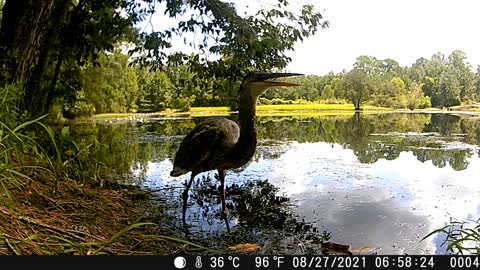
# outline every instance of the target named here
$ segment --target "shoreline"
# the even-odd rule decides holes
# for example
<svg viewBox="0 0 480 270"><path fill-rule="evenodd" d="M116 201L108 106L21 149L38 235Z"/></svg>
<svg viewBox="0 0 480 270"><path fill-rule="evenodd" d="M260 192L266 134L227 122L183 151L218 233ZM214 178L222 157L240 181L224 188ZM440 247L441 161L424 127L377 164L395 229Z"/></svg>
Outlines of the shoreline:
<svg viewBox="0 0 480 270"><path fill-rule="evenodd" d="M267 107L261 108L261 104L257 110L257 116L263 117L266 116L312 116L310 117L329 115L349 115L358 112L366 114L400 113L411 114L438 114L469 115L473 116L480 115L480 111L466 110L445 110L434 108L413 110L403 109L379 108L365 109L360 111L330 108L332 109L307 109L298 109L298 105L291 109L285 107L286 105L280 109L272 109ZM93 122L102 121L125 120L141 120L149 118L159 118L172 119L179 118L202 117L216 117L234 115L238 113L237 111L231 111L226 107L192 107L192 110L185 112L167 111L143 113L112 113L98 114L88 117L75 118L67 121L80 122ZM270 107L271 105L266 105Z"/></svg>

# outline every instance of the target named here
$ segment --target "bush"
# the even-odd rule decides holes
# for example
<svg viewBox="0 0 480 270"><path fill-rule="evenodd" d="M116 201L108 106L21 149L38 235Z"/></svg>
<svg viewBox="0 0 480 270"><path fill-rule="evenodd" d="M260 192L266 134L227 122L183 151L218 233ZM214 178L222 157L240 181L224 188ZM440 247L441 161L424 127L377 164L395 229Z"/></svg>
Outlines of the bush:
<svg viewBox="0 0 480 270"><path fill-rule="evenodd" d="M295 103L291 100L286 100L279 98L275 98L271 100L271 104L274 105L280 105L289 104L293 104Z"/></svg>
<svg viewBox="0 0 480 270"><path fill-rule="evenodd" d="M347 100L335 98L329 98L331 99L320 100L320 103L327 104L348 104L349 102L345 101Z"/></svg>
<svg viewBox="0 0 480 270"><path fill-rule="evenodd" d="M95 108L93 104L88 104L85 100L81 100L76 102L75 102L73 106L71 107L65 106L64 116L68 118L72 118L82 116L90 116L96 113Z"/></svg>
<svg viewBox="0 0 480 270"><path fill-rule="evenodd" d="M431 103L430 98L429 96L426 96L419 98L417 102L417 108L422 109L429 108L431 107Z"/></svg>
<svg viewBox="0 0 480 270"><path fill-rule="evenodd" d="M51 123L60 123L64 120L63 117L63 105L58 103L56 103L52 105L49 110L48 121Z"/></svg>
<svg viewBox="0 0 480 270"><path fill-rule="evenodd" d="M195 96L187 97L183 96L173 100L172 103L171 107L181 112L185 112L190 110L191 106L191 105L195 100L196 97Z"/></svg>
<svg viewBox="0 0 480 270"><path fill-rule="evenodd" d="M373 101L371 104L375 106L387 107L396 109L405 108L405 103L404 99L396 97L377 96Z"/></svg>
<svg viewBox="0 0 480 270"><path fill-rule="evenodd" d="M272 103L269 99L262 97L260 97L259 100L259 104L264 105L271 105Z"/></svg>

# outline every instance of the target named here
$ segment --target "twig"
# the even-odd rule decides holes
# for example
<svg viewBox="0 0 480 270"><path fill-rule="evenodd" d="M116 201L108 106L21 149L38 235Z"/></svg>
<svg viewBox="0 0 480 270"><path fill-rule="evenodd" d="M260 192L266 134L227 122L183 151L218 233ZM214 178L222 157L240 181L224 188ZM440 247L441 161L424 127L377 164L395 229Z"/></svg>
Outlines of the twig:
<svg viewBox="0 0 480 270"><path fill-rule="evenodd" d="M22 216L18 216L20 217L14 217L21 221L31 224L46 228L47 229L58 233L59 232L81 241L85 241L85 239L66 229L62 229L57 227L42 223L38 221L30 219L30 218ZM86 234L82 232L81 232L79 233Z"/></svg>
<svg viewBox="0 0 480 270"><path fill-rule="evenodd" d="M70 231L70 230L63 229L53 226L39 222L40 221L33 220L27 217L21 216L16 216L10 213L6 210L4 208L0 208L0 212L8 216L27 223L39 226L58 233L59 232L81 241L85 241L85 239L84 238L77 235L75 230L75 233ZM81 232L81 233L85 235L85 233Z"/></svg>
<svg viewBox="0 0 480 270"><path fill-rule="evenodd" d="M65 211L65 210L61 205L51 198L45 195L38 191L34 188L33 187L33 191L38 195L47 201L53 204L56 208L60 210Z"/></svg>
<svg viewBox="0 0 480 270"><path fill-rule="evenodd" d="M20 253L12 246L10 242L9 242L7 237L5 237L4 240L7 245L11 251L15 253L15 255L19 256L22 254Z"/></svg>

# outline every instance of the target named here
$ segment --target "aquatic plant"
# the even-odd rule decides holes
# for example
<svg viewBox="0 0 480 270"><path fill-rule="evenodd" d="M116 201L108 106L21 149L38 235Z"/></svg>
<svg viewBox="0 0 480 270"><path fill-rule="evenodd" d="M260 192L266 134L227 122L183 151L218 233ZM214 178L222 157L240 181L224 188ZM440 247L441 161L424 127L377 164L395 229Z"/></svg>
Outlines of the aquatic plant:
<svg viewBox="0 0 480 270"><path fill-rule="evenodd" d="M442 243L442 246L446 245L446 250L448 254L457 254L480 255L480 219L474 220L469 219L465 221L460 221L452 219L449 223L442 227L433 231L423 238L422 240L434 235L444 234L446 236Z"/></svg>

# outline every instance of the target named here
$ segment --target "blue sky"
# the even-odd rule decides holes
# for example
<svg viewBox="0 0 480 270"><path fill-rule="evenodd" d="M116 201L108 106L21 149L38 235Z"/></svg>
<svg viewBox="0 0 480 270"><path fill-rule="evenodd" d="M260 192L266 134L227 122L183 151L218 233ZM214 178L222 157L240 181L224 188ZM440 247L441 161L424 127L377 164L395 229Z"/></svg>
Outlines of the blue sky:
<svg viewBox="0 0 480 270"><path fill-rule="evenodd" d="M295 51L290 54L293 60L287 69L291 71L322 75L330 71L338 72L344 69L350 70L356 58L360 55L367 55L374 56L380 59L390 58L398 61L401 66L409 66L421 57L429 58L435 53L440 52L446 55L457 49L466 53L467 59L475 70L480 63L480 38L478 34L480 26L480 1L461 0L385 0L318 0L313 4L319 9L324 11L324 17L332 23L329 28L318 32L315 36L296 46ZM306 1L295 1L299 3Z"/></svg>

